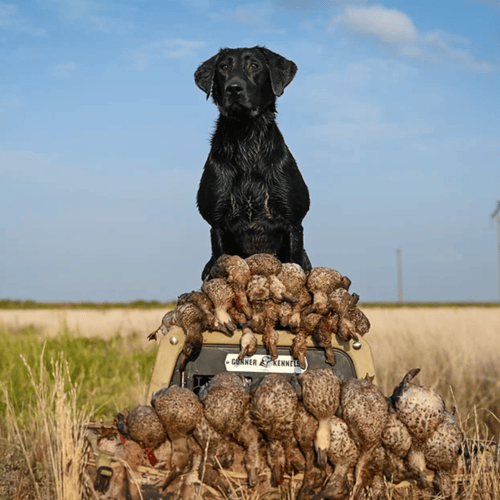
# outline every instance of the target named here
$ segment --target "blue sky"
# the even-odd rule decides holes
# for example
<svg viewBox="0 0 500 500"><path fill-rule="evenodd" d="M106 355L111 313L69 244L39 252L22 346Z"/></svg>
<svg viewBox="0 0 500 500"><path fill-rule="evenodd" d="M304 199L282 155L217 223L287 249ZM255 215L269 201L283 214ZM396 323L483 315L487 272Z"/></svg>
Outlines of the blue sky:
<svg viewBox="0 0 500 500"><path fill-rule="evenodd" d="M397 299L396 249L402 249L404 297L407 301L498 301L498 261L496 224L489 218L500 198L500 1L470 0L402 2L287 0L253 3L201 0L129 1L85 0L19 0L0 4L0 298L46 301L91 301L168 300L200 286L200 273L210 254L209 227L197 212L195 198L218 110L193 83L196 67L223 47L264 45L298 64L298 73L278 102L278 123L309 187L312 207L304 220L305 245L314 266L330 266L350 277L362 301L393 301Z"/></svg>

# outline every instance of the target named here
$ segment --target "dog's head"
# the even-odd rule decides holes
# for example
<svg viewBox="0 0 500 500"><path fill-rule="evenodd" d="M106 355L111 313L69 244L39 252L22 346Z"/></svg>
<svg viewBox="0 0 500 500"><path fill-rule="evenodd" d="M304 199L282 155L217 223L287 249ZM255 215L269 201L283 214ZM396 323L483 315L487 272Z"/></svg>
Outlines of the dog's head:
<svg viewBox="0 0 500 500"><path fill-rule="evenodd" d="M223 115L231 118L248 117L257 117L267 110L275 111L275 99L283 94L284 89L293 79L297 70L296 64L264 47L257 46L252 48L222 49L214 56L200 65L195 73L195 84L206 93L208 99L211 93L215 104Z"/></svg>

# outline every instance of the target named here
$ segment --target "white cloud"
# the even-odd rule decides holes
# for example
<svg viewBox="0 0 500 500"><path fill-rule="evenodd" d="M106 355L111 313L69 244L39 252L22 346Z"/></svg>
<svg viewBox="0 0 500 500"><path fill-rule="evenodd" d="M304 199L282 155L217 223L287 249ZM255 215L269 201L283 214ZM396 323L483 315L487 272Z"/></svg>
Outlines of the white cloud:
<svg viewBox="0 0 500 500"><path fill-rule="evenodd" d="M129 55L133 60L135 69L142 70L146 69L154 61L169 59L173 59L186 58L191 56L199 49L207 44L201 41L181 39L164 39L159 41L148 43L130 52Z"/></svg>
<svg viewBox="0 0 500 500"><path fill-rule="evenodd" d="M54 73L58 76L65 76L69 74L77 69L77 66L75 62L69 62L67 63L61 63L57 65L54 69Z"/></svg>
<svg viewBox="0 0 500 500"><path fill-rule="evenodd" d="M417 35L417 31L411 20L403 13L395 9L388 9L380 5L368 6L359 6L347 5L344 10L343 14L337 16L336 21L349 30L361 34L373 35L384 43L393 44L407 43L414 41Z"/></svg>
<svg viewBox="0 0 500 500"><path fill-rule="evenodd" d="M33 28L18 12L16 4L0 3L0 27L26 33L35 36L41 36L46 34L46 30L39 28Z"/></svg>
<svg viewBox="0 0 500 500"><path fill-rule="evenodd" d="M426 63L441 64L447 61L453 62L470 71L479 72L491 72L496 69L492 64L476 60L469 50L470 41L465 37L437 30L420 34L414 24L408 16L399 10L387 8L381 5L363 6L346 5L342 13L334 17L331 24L333 30L340 28L355 36L372 38L385 48L397 55L418 59Z"/></svg>

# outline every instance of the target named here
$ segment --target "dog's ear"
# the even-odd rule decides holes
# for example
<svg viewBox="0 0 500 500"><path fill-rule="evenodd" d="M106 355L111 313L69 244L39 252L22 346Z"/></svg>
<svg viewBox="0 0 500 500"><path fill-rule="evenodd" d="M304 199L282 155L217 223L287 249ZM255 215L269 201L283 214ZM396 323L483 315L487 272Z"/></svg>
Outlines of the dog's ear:
<svg viewBox="0 0 500 500"><path fill-rule="evenodd" d="M207 99L210 97L214 76L216 64L220 54L220 52L200 65L196 71L194 75L196 84L200 89L206 93Z"/></svg>
<svg viewBox="0 0 500 500"><path fill-rule="evenodd" d="M267 61L270 74L272 89L274 94L278 97L282 95L285 87L292 81L298 69L296 64L292 61L288 60L280 55L264 47L257 47L264 55Z"/></svg>

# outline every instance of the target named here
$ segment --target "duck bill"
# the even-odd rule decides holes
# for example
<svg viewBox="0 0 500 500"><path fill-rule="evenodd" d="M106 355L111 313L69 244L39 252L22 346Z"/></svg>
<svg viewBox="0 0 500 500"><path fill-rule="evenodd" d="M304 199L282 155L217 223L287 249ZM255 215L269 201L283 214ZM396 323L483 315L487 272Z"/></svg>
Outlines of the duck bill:
<svg viewBox="0 0 500 500"><path fill-rule="evenodd" d="M275 464L272 469L272 482L274 487L277 487L282 484L284 480L283 467L279 464Z"/></svg>
<svg viewBox="0 0 500 500"><path fill-rule="evenodd" d="M320 448L317 451L317 458L318 466L323 469L326 465L328 460L327 453L326 449Z"/></svg>

